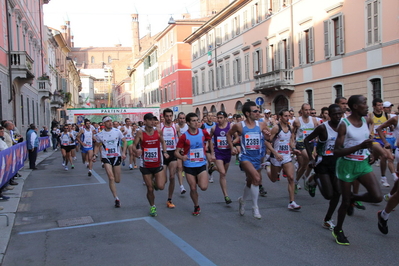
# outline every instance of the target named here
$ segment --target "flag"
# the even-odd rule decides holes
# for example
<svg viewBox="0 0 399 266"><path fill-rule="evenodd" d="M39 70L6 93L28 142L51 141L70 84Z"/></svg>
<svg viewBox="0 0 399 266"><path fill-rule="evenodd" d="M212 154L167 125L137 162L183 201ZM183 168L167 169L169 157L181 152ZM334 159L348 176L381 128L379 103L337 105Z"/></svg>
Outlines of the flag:
<svg viewBox="0 0 399 266"><path fill-rule="evenodd" d="M90 106L89 97L88 95L86 99L85 98L86 105Z"/></svg>
<svg viewBox="0 0 399 266"><path fill-rule="evenodd" d="M208 64L211 64L212 62L212 52L210 49L208 52Z"/></svg>

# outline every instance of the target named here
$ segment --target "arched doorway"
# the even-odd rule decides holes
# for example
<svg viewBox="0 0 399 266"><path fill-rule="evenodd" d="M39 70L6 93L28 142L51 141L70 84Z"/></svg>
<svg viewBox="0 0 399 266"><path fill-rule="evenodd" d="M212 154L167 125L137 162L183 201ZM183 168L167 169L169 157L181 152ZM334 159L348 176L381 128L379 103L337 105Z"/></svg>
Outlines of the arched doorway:
<svg viewBox="0 0 399 266"><path fill-rule="evenodd" d="M226 112L224 104L221 104L221 111L222 111Z"/></svg>
<svg viewBox="0 0 399 266"><path fill-rule="evenodd" d="M208 114L208 111L206 107L204 105L202 115L204 116Z"/></svg>
<svg viewBox="0 0 399 266"><path fill-rule="evenodd" d="M235 110L236 114L242 114L242 103L241 101L237 101L235 106Z"/></svg>
<svg viewBox="0 0 399 266"><path fill-rule="evenodd" d="M211 107L211 113L214 115L216 115L217 111L216 107L213 105Z"/></svg>
<svg viewBox="0 0 399 266"><path fill-rule="evenodd" d="M284 109L288 109L288 99L283 95L278 95L274 100L275 114L278 114L280 110Z"/></svg>
<svg viewBox="0 0 399 266"><path fill-rule="evenodd" d="M200 111L199 108L196 108L195 114L196 113L199 118L201 114L200 115Z"/></svg>

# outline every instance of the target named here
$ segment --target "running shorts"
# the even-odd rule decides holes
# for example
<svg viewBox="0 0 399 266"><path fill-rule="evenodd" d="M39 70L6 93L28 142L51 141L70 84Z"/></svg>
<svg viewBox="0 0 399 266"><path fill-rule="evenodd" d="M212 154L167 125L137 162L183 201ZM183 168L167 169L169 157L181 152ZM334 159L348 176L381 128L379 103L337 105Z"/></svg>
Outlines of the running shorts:
<svg viewBox="0 0 399 266"><path fill-rule="evenodd" d="M362 161L354 161L345 159L341 157L337 159L336 166L336 174L338 178L339 179L345 182L352 182L356 180L358 178L373 171L368 159L366 159Z"/></svg>

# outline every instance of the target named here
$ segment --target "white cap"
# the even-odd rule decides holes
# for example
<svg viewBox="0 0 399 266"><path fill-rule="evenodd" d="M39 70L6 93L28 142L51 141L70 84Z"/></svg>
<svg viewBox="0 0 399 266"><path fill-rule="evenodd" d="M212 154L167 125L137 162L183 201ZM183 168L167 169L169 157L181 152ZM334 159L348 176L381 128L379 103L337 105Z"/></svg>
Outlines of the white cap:
<svg viewBox="0 0 399 266"><path fill-rule="evenodd" d="M271 110L267 109L266 110L265 108L264 113L271 113Z"/></svg>
<svg viewBox="0 0 399 266"><path fill-rule="evenodd" d="M394 105L390 102L388 101L384 101L386 102L383 102L383 107L391 107Z"/></svg>
<svg viewBox="0 0 399 266"><path fill-rule="evenodd" d="M234 117L232 116L227 117L230 119Z"/></svg>

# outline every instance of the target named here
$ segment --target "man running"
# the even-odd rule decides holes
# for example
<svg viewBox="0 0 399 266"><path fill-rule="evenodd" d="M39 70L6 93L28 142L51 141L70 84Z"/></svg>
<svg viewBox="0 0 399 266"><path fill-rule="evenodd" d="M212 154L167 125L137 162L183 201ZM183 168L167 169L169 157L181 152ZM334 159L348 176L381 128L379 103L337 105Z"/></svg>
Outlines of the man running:
<svg viewBox="0 0 399 266"><path fill-rule="evenodd" d="M323 227L333 231L335 226L332 219L332 216L339 202L340 194L340 189L335 169L337 159L334 155L334 147L337 136L337 130L343 114L341 107L337 104L333 104L328 107L328 112L330 120L318 126L310 135L305 138L304 143L308 154L311 154L313 149L309 143L314 139L318 139L317 148L317 158L312 157L309 164L315 171L315 180L323 197L329 201L329 207L324 219Z"/></svg>
<svg viewBox="0 0 399 266"><path fill-rule="evenodd" d="M232 136L237 133L240 138L241 146L241 150L239 158L241 169L246 173L246 183L243 196L238 198L239 204L239 215L245 215L245 202L248 196L252 196L253 207L252 205L253 213L253 217L257 219L261 219L261 215L258 206L259 185L261 182L261 177L260 173L261 169L261 160L264 155L263 153L264 149L264 138L269 140L269 132L265 123L257 121L259 112L259 110L255 102L249 101L244 103L242 111L246 119L232 126L232 127L227 134L227 140L233 155L238 154L237 148L233 145Z"/></svg>
<svg viewBox="0 0 399 266"><path fill-rule="evenodd" d="M102 147L101 151L102 159L101 159L107 174L109 181L109 186L115 200L115 207L118 208L121 206L120 200L117 195L116 184L114 183L120 183L121 177L121 161L126 158L126 140L122 133L119 129L113 128L112 118L108 116L104 116L102 120L105 128L101 132L97 133L96 137L96 141L93 158L93 162L97 161L96 160L98 151ZM121 140L123 143L122 152L120 146Z"/></svg>
<svg viewBox="0 0 399 266"><path fill-rule="evenodd" d="M226 175L231 159L231 150L227 142L227 136L226 138L227 133L230 129L230 124L227 119L227 113L223 111L219 111L216 116L218 121L216 125L211 129L210 135L213 139L215 156L216 171L218 171L220 176L219 182L221 187L224 198L226 204L230 204L232 202L227 192L227 188Z"/></svg>
<svg viewBox="0 0 399 266"><path fill-rule="evenodd" d="M72 157L71 152L75 147L74 148L75 143L75 139L74 135L70 132L70 128L68 124L64 124L63 131L60 135L61 152L63 159L63 161L62 166L63 164L65 170L68 171L68 163L69 161L72 166L72 170L74 167L72 161Z"/></svg>
<svg viewBox="0 0 399 266"><path fill-rule="evenodd" d="M141 156L140 165L140 172L142 173L143 179L147 188L147 198L150 205L150 216L157 217L157 209L155 205L155 199L154 190L163 190L166 182L166 175L164 170L163 172L163 158L170 159L169 157L163 135L161 130L155 127L155 116L151 113L144 114L144 128L136 133L136 136L134 140L133 150L137 157ZM140 145L141 149L137 151L136 145ZM161 146L163 151L163 157L161 155Z"/></svg>
<svg viewBox="0 0 399 266"><path fill-rule="evenodd" d="M137 168L136 164L136 160L135 155L133 151L133 141L135 137L136 131L136 129L134 125L133 127L131 120L128 118L126 118L125 121L125 126L122 127L121 130L127 141L127 147L129 154L129 170L132 170ZM133 165L134 163L134 167Z"/></svg>
<svg viewBox="0 0 399 266"><path fill-rule="evenodd" d="M92 172L93 160L92 162L93 154L93 135L94 137L93 130L90 120L86 119L84 121L84 126L79 132L77 135L77 139L81 146L81 151L84 157L84 162L86 166L89 170L88 172L88 176L92 176Z"/></svg>
<svg viewBox="0 0 399 266"><path fill-rule="evenodd" d="M208 179L206 171L207 158L205 154L206 150L205 142L207 142L209 146L211 157L214 157L214 152L211 138L207 131L198 128L198 116L194 113L190 113L185 117L189 128L179 139L175 153L176 157L182 160L186 177L190 187L190 195L194 205L194 210L192 214L197 217L201 211L199 204L198 198L197 185L204 192L208 187Z"/></svg>
<svg viewBox="0 0 399 266"><path fill-rule="evenodd" d="M180 192L182 195L186 193L186 191L183 182L183 164L182 160L178 159L177 160L177 169L178 179L180 187ZM178 135L179 137L183 134L188 130L188 125L186 122L186 118L184 113L182 112L181 111L178 115L178 124L179 130Z"/></svg>
<svg viewBox="0 0 399 266"><path fill-rule="evenodd" d="M163 164L165 167L165 173L169 178L168 197L166 205L168 206L166 207L172 209L176 207L172 202L173 195L175 186L175 177L177 169L177 159L174 154L175 152L178 139L178 134L179 130L178 125L173 124L173 112L170 108L163 109L163 114L164 122L161 126L163 137L165 141L167 154L168 154L168 159L164 156L163 160ZM166 174L167 170L169 173L169 175Z"/></svg>
<svg viewBox="0 0 399 266"><path fill-rule="evenodd" d="M369 138L369 127L365 118L368 112L367 98L361 95L352 95L347 102L352 112L348 117L343 119L338 127L338 134L334 148L334 155L339 157L336 164L336 173L339 180L342 196L342 202L338 212L337 224L332 232L338 244L343 245L350 245L342 229L343 224L348 208L356 201L362 201L376 203L381 202L382 197L380 188L371 166L373 159L369 150L372 146L373 140ZM366 188L367 192L362 194L351 194L351 183L356 179Z"/></svg>
<svg viewBox="0 0 399 266"><path fill-rule="evenodd" d="M289 117L290 117L288 109L282 109L279 113L279 123L272 128L270 137L271 141L266 142L267 147L271 152L270 160L271 164L271 173L269 177L272 182L276 182L278 179L278 175L282 169L285 174L288 181L288 187L289 199L288 210L300 210L302 207L295 202L295 192L294 194L295 186L294 176L295 168L291 156L291 150L297 154L301 152L294 148L294 141L291 136L292 132L291 133L292 128L289 124Z"/></svg>

